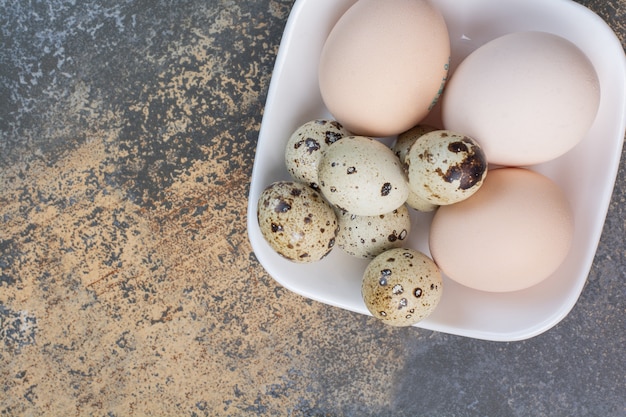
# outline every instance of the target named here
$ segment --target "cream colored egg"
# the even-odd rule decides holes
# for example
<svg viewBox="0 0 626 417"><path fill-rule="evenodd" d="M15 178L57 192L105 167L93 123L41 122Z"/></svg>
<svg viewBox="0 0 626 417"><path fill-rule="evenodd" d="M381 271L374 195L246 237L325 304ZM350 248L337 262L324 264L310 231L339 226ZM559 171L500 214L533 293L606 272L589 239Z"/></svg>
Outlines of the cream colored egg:
<svg viewBox="0 0 626 417"><path fill-rule="evenodd" d="M370 216L388 213L398 208L406 202L409 192L406 177L400 162L391 149L380 141L368 137L358 136L347 136L329 146L319 163L318 177L320 189L326 199L333 205L342 210L361 216Z"/></svg>
<svg viewBox="0 0 626 417"><path fill-rule="evenodd" d="M408 130L399 134L393 144L391 148L403 164L404 168L408 171L408 164L406 164L406 158L412 145L422 136L428 133L439 129L433 126L420 124L415 126Z"/></svg>
<svg viewBox="0 0 626 417"><path fill-rule="evenodd" d="M425 134L439 129L432 126L426 125L418 125L398 135L392 146L392 149L402 163L405 171L408 176L408 165L406 162L406 158L412 145L414 144L416 140ZM410 207L418 211L425 212L430 212L436 209L439 206L430 202L418 195L410 189L406 204Z"/></svg>
<svg viewBox="0 0 626 417"><path fill-rule="evenodd" d="M292 134L288 140L285 149L285 164L289 173L294 180L307 184L313 188L318 189L318 184L317 174L319 161L322 155L330 145L345 136L349 135L348 131L339 123L335 120L321 119L316 119L307 122L298 127Z"/></svg>
<svg viewBox="0 0 626 417"><path fill-rule="evenodd" d="M407 207L403 205L389 213L372 216L360 216L338 210L337 214L339 229L337 236L336 245L352 256L363 258L372 258L389 249L404 246L411 230L411 221Z"/></svg>
<svg viewBox="0 0 626 417"><path fill-rule="evenodd" d="M583 139L594 121L600 102L600 87L598 77L592 64L585 54L573 43L554 34L530 31L510 33L485 44L464 59L451 76L442 99L442 120L445 128L463 133L476 139L483 148L489 163L506 166L528 166L548 161L563 155Z"/></svg>
<svg viewBox="0 0 626 417"><path fill-rule="evenodd" d="M386 324L397 326L409 326L417 323L432 314L441 299L443 288L443 283L440 270L431 258L420 252L412 249L396 248L384 252L373 259L367 266L363 276L362 285L362 296L367 308L372 315Z"/></svg>
<svg viewBox="0 0 626 417"><path fill-rule="evenodd" d="M548 178L531 170L519 168L502 168L490 171L481 187L474 195L463 201L449 206L441 206L436 213L431 224L429 243L431 255L443 272L452 279L470 288L493 292L507 292L525 289L537 284L550 276L563 262L570 250L574 229L573 215L568 200L558 185Z"/></svg>
<svg viewBox="0 0 626 417"><path fill-rule="evenodd" d="M257 217L260 229L264 238L274 250L282 256L296 263L308 263L318 261L326 256L334 248L338 226L336 215L332 207L325 201L320 193L308 186L298 182L280 181L271 184L263 191L258 200Z"/></svg>
<svg viewBox="0 0 626 417"><path fill-rule="evenodd" d="M447 205L456 203L467 198L476 192L480 188L487 173L487 163L485 155L480 145L474 140L468 136L447 130L435 130L427 133L418 138L411 147L405 161L408 166L408 175L410 191L429 203L439 205Z"/></svg>
<svg viewBox="0 0 626 417"><path fill-rule="evenodd" d="M411 208L420 212L431 212L437 209L439 206L438 204L434 204L421 197L414 192L409 189L409 194L407 198L406 205Z"/></svg>
<svg viewBox="0 0 626 417"><path fill-rule="evenodd" d="M332 115L354 134L377 137L391 136L407 130L421 121L430 111L440 96L447 78L450 52L450 42L446 24L441 14L430 1L422 0L359 0L345 12L334 26L324 45L319 61L319 86L324 103Z"/></svg>

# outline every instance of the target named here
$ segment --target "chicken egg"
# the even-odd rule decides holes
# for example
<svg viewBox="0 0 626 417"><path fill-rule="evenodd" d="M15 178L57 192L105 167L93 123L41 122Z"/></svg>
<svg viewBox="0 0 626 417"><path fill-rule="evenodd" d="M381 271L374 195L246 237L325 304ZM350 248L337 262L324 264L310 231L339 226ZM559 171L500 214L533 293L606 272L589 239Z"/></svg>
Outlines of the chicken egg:
<svg viewBox="0 0 626 417"><path fill-rule="evenodd" d="M482 146L490 164L506 166L527 166L546 162L562 155L571 149L584 138L595 119L600 100L600 87L598 78L592 63L582 51L571 42L557 35L543 32L528 31L511 33L495 39L480 47L463 60L452 74L442 98L442 120L445 128L463 133L476 139Z"/></svg>
<svg viewBox="0 0 626 417"><path fill-rule="evenodd" d="M377 137L384 137L398 134L417 124L429 113L441 94L448 74L450 50L450 42L447 27L443 17L431 2L424 0L359 0L345 12L333 27L323 47L319 63L319 86L324 103L333 116L354 134Z"/></svg>
<svg viewBox="0 0 626 417"><path fill-rule="evenodd" d="M493 292L507 292L525 289L539 283L551 275L563 262L569 252L574 232L573 214L566 196L557 184L542 174L524 168L501 168L490 170L481 188L472 196L458 203L440 207L433 218L429 238L430 251L436 263L448 277L470 288Z"/></svg>

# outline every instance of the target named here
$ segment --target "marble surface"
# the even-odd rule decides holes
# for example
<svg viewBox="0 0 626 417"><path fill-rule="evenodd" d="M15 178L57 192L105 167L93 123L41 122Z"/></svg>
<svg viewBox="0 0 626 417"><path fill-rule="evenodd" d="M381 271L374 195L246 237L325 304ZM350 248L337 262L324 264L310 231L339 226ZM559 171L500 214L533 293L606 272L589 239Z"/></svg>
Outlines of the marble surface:
<svg viewBox="0 0 626 417"><path fill-rule="evenodd" d="M375 416L626 416L626 289L626 157L622 161L602 238L586 287L572 312L553 329L526 341L506 343L487 342L411 328L391 328L367 317L301 298L278 285L256 261L246 234L247 195L255 148L274 60L293 0L241 2L222 0L73 2L73 1L0 1L0 378L0 416ZM582 2L606 20L626 46L626 0L587 0Z"/></svg>

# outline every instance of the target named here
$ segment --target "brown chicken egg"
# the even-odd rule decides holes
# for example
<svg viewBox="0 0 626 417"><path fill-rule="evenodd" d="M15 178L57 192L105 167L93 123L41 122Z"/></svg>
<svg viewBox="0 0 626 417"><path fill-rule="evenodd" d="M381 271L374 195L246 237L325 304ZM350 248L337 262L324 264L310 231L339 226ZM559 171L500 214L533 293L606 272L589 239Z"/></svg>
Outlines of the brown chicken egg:
<svg viewBox="0 0 626 417"><path fill-rule="evenodd" d="M343 14L330 33L322 50L318 69L320 90L324 103L333 116L354 134L378 137L383 137L398 134L417 124L429 113L441 94L448 74L450 50L450 42L447 27L443 17L431 2L424 0L359 0Z"/></svg>

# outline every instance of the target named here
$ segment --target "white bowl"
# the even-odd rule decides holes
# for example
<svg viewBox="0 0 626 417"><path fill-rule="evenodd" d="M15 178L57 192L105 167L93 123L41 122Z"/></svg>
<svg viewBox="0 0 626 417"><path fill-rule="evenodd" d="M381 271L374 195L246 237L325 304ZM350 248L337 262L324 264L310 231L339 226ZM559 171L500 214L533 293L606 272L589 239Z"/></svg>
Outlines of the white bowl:
<svg viewBox="0 0 626 417"><path fill-rule="evenodd" d="M435 312L416 327L481 339L499 341L522 340L539 334L554 326L566 316L575 304L585 284L601 234L617 174L626 124L626 61L621 44L607 24L591 11L569 0L433 0L445 17L450 33L452 48L451 71L473 50L488 41L509 32L525 30L538 30L551 32L571 40L586 53L594 65L600 80L602 96L598 115L589 133L578 146L559 159L532 168L555 180L565 191L573 207L576 225L573 247L563 265L548 279L529 289L505 294L476 291L462 286L444 276L444 295ZM290 179L283 158L285 144L291 133L300 125L312 119L331 117L322 101L317 85L317 64L324 41L336 21L356 0L297 0L289 17L281 43L268 93L251 180L248 211L248 234L256 257L271 276L284 287L307 298L362 314L369 314L361 298L361 277L368 261L351 257L338 248L319 263L295 264L277 255L262 238L256 218L257 201L263 189L273 181ZM432 215L413 212L413 232L407 245L429 254L427 239ZM428 121L437 124L440 118L436 107Z"/></svg>

